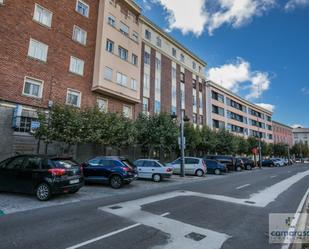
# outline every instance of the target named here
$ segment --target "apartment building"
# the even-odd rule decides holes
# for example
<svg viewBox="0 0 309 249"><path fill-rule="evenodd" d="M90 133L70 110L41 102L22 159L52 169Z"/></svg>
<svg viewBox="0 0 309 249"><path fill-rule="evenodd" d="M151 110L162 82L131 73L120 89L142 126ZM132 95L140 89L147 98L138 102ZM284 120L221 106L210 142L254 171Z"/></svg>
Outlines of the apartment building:
<svg viewBox="0 0 309 249"><path fill-rule="evenodd" d="M294 128L293 131L293 142L294 144L302 142L308 145L309 147L309 128L304 128L298 127L300 128Z"/></svg>
<svg viewBox="0 0 309 249"><path fill-rule="evenodd" d="M136 107L140 100L140 77L141 41L140 34L141 26L139 21L140 9L132 0L63 0L60 5L58 1L36 0L15 1L5 0L0 2L0 48L0 100L1 134L0 149L4 155L9 155L19 151L33 152L36 145L30 133L32 121L37 119L37 109L47 109L56 103L65 104L81 108L98 105L102 111L118 112L130 117L136 117Z"/></svg>
<svg viewBox="0 0 309 249"><path fill-rule="evenodd" d="M278 122L277 121L273 121L273 135L274 143L277 144L285 144L290 146L288 147L292 147L293 145L293 131L292 127L286 125Z"/></svg>
<svg viewBox="0 0 309 249"><path fill-rule="evenodd" d="M272 143L273 141L272 114L271 112L252 103L238 96L230 91L215 83L207 80L206 92L207 106L206 114L207 112L207 125L215 129L225 128L235 134L246 137L252 136L258 138L262 138L265 142Z"/></svg>
<svg viewBox="0 0 309 249"><path fill-rule="evenodd" d="M206 63L167 34L147 18L143 16L141 18L142 32L141 30L142 46L141 77L141 111L146 114L152 115L161 112L176 114L179 118L183 115L187 116L191 122L197 125L201 125L206 124L205 73L205 69Z"/></svg>

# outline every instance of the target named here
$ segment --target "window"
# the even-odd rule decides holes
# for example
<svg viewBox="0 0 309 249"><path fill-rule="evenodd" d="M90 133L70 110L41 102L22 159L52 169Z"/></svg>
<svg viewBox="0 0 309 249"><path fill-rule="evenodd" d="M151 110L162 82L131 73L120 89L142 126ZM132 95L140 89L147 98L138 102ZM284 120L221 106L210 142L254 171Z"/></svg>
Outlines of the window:
<svg viewBox="0 0 309 249"><path fill-rule="evenodd" d="M155 86L156 92L160 93L161 89L161 82L159 78L156 78L155 81Z"/></svg>
<svg viewBox="0 0 309 249"><path fill-rule="evenodd" d="M48 47L46 44L40 42L33 39L30 39L28 54L28 56L29 56L33 58L38 59L38 60L46 62L47 61Z"/></svg>
<svg viewBox="0 0 309 249"><path fill-rule="evenodd" d="M224 96L223 95L218 93L214 91L212 91L212 99L214 99L220 102L224 103Z"/></svg>
<svg viewBox="0 0 309 249"><path fill-rule="evenodd" d="M114 49L114 42L110 40L107 39L106 46L106 50L111 53L113 53Z"/></svg>
<svg viewBox="0 0 309 249"><path fill-rule="evenodd" d="M137 88L137 81L136 80L132 78L131 81L131 89L136 90Z"/></svg>
<svg viewBox="0 0 309 249"><path fill-rule="evenodd" d="M84 45L86 45L87 36L87 32L79 27L75 25L74 24L73 33L73 40L78 42Z"/></svg>
<svg viewBox="0 0 309 249"><path fill-rule="evenodd" d="M151 40L151 32L149 30L145 30L145 35L146 39Z"/></svg>
<svg viewBox="0 0 309 249"><path fill-rule="evenodd" d="M132 64L134 65L138 65L138 56L134 54L132 54Z"/></svg>
<svg viewBox="0 0 309 249"><path fill-rule="evenodd" d="M31 156L27 157L26 158L23 164L23 168L26 169L40 169L41 165L41 158L39 157L34 157L36 156L30 157Z"/></svg>
<svg viewBox="0 0 309 249"><path fill-rule="evenodd" d="M143 109L142 107L143 113L147 114L149 110L149 99L144 97L143 100Z"/></svg>
<svg viewBox="0 0 309 249"><path fill-rule="evenodd" d="M175 48L172 48L172 54L175 58L177 56L177 52Z"/></svg>
<svg viewBox="0 0 309 249"><path fill-rule="evenodd" d="M41 24L42 24L48 27L51 27L52 19L52 12L45 8L37 4L35 4L35 7L33 19ZM1 0L0 0L0 4L1 2ZM2 2L3 4L3 1Z"/></svg>
<svg viewBox="0 0 309 249"><path fill-rule="evenodd" d="M8 163L7 164L5 168L8 169L21 169L23 165L23 162L25 158L24 156L19 156L21 157L17 157L13 159Z"/></svg>
<svg viewBox="0 0 309 249"><path fill-rule="evenodd" d="M120 22L120 29L119 29L121 33L127 36L129 35L129 27L122 22Z"/></svg>
<svg viewBox="0 0 309 249"><path fill-rule="evenodd" d="M176 79L176 68L173 67L172 70L172 78L175 79Z"/></svg>
<svg viewBox="0 0 309 249"><path fill-rule="evenodd" d="M193 106L196 107L197 105L197 98L196 94L193 94Z"/></svg>
<svg viewBox="0 0 309 249"><path fill-rule="evenodd" d="M123 108L123 113L124 117L131 118L132 118L133 114L132 116L132 106L124 105Z"/></svg>
<svg viewBox="0 0 309 249"><path fill-rule="evenodd" d="M85 2L81 0L77 0L76 9L77 12L86 17L89 17L89 5L85 3Z"/></svg>
<svg viewBox="0 0 309 249"><path fill-rule="evenodd" d="M120 46L118 48L118 53L120 58L124 60L127 60L128 58L128 50L125 49Z"/></svg>
<svg viewBox="0 0 309 249"><path fill-rule="evenodd" d="M134 31L132 35L133 40L137 42L139 41L139 37L138 33Z"/></svg>
<svg viewBox="0 0 309 249"><path fill-rule="evenodd" d="M203 116L201 114L199 117L199 122L202 126L204 122Z"/></svg>
<svg viewBox="0 0 309 249"><path fill-rule="evenodd" d="M222 121L220 121L213 119L213 128L222 129L226 128L225 127L225 123Z"/></svg>
<svg viewBox="0 0 309 249"><path fill-rule="evenodd" d="M212 112L219 115L224 116L224 109L220 107L213 105L212 106Z"/></svg>
<svg viewBox="0 0 309 249"><path fill-rule="evenodd" d="M150 79L149 75L146 73L144 73L144 89L149 89Z"/></svg>
<svg viewBox="0 0 309 249"><path fill-rule="evenodd" d="M26 77L24 82L23 93L25 95L33 97L42 98L43 86L43 81L38 80L27 77Z"/></svg>
<svg viewBox="0 0 309 249"><path fill-rule="evenodd" d="M193 123L196 124L197 124L197 114L193 114Z"/></svg>
<svg viewBox="0 0 309 249"><path fill-rule="evenodd" d="M196 67L196 63L194 61L192 64L192 67L195 71Z"/></svg>
<svg viewBox="0 0 309 249"><path fill-rule="evenodd" d="M185 60L185 57L182 53L180 56L181 63L182 61L184 64Z"/></svg>
<svg viewBox="0 0 309 249"><path fill-rule="evenodd" d="M171 110L171 114L176 115L177 110L176 106L172 106Z"/></svg>
<svg viewBox="0 0 309 249"><path fill-rule="evenodd" d="M183 82L185 81L185 74L184 73L180 73L180 81Z"/></svg>
<svg viewBox="0 0 309 249"><path fill-rule="evenodd" d="M67 95L66 104L78 107L80 107L81 99L81 92L75 90L69 89L67 91Z"/></svg>
<svg viewBox="0 0 309 249"><path fill-rule="evenodd" d="M72 73L79 74L77 75L83 76L84 72L84 61L75 57L71 56L70 61L70 67L69 71Z"/></svg>
<svg viewBox="0 0 309 249"><path fill-rule="evenodd" d="M127 76L123 74L118 72L117 75L117 82L118 84L123 86L127 86Z"/></svg>
<svg viewBox="0 0 309 249"><path fill-rule="evenodd" d="M177 94L175 93L177 93L176 86L177 85L172 85L172 98L175 99L176 99Z"/></svg>
<svg viewBox="0 0 309 249"><path fill-rule="evenodd" d="M160 37L157 37L156 41L156 45L159 47L163 46L162 45L162 41Z"/></svg>
<svg viewBox="0 0 309 249"><path fill-rule="evenodd" d="M114 16L110 14L109 13L108 20L108 24L112 26L113 27L117 26L116 25L116 20Z"/></svg>
<svg viewBox="0 0 309 249"><path fill-rule="evenodd" d="M97 100L97 105L100 111L103 112L107 112L108 110L108 101L107 99L99 98Z"/></svg>
<svg viewBox="0 0 309 249"><path fill-rule="evenodd" d="M4 0L0 0L0 5L3 4L4 4Z"/></svg>
<svg viewBox="0 0 309 249"><path fill-rule="evenodd" d="M156 68L157 70L161 70L161 60L157 58L156 59Z"/></svg>
<svg viewBox="0 0 309 249"><path fill-rule="evenodd" d="M161 108L161 104L160 101L156 100L155 103L155 112L156 114L160 113Z"/></svg>
<svg viewBox="0 0 309 249"><path fill-rule="evenodd" d="M104 74L104 79L112 81L113 73L113 69L109 68L110 67L105 67Z"/></svg>
<svg viewBox="0 0 309 249"><path fill-rule="evenodd" d="M145 51L144 54L144 63L150 65L150 54L149 53Z"/></svg>

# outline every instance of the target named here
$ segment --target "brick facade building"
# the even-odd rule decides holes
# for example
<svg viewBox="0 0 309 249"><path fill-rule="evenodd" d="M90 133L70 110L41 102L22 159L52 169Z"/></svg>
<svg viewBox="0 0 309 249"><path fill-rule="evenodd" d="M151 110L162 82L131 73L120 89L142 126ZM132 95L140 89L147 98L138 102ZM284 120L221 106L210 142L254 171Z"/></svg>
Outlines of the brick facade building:
<svg viewBox="0 0 309 249"><path fill-rule="evenodd" d="M273 122L273 131L274 143L277 144L285 144L290 146L288 147L292 147L293 145L293 128L284 124L274 121Z"/></svg>

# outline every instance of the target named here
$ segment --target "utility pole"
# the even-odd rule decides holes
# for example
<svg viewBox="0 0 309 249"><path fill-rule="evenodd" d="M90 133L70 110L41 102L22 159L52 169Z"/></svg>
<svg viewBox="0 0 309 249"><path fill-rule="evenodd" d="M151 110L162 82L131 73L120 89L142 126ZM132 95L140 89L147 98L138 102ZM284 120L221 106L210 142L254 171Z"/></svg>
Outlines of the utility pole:
<svg viewBox="0 0 309 249"><path fill-rule="evenodd" d="M181 177L185 177L185 169L184 171L185 163L185 150L184 145L185 141L184 136L184 112L181 113L180 128L180 140L181 156ZM181 95L183 94L179 94ZM181 97L183 96L179 96Z"/></svg>

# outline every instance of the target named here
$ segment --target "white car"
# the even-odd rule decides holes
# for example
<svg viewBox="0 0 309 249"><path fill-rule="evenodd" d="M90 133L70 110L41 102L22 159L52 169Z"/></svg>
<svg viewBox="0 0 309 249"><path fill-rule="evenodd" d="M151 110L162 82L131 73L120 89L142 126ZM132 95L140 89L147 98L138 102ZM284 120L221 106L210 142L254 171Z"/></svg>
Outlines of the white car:
<svg viewBox="0 0 309 249"><path fill-rule="evenodd" d="M207 168L205 163L203 159L194 157L185 157L185 163L184 167L185 171L185 174L190 175L195 175L200 177L204 176L207 172ZM181 158L179 158L174 161L166 165L174 167L173 168L173 172L176 174L180 174L181 172L180 167L181 169Z"/></svg>
<svg viewBox="0 0 309 249"><path fill-rule="evenodd" d="M151 159L139 159L135 161L134 160L134 164L137 169L138 174L138 178L151 179L155 182L159 182L164 178L169 178L172 176L173 172L173 168L171 167L167 167L162 164L157 160Z"/></svg>
<svg viewBox="0 0 309 249"><path fill-rule="evenodd" d="M276 159L272 159L275 165L275 166L280 167L285 166L285 164L284 160L283 160L279 158L274 158Z"/></svg>

